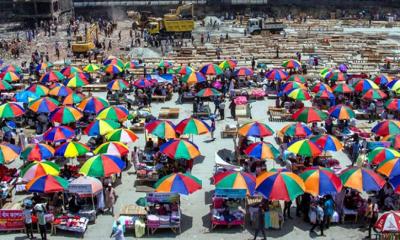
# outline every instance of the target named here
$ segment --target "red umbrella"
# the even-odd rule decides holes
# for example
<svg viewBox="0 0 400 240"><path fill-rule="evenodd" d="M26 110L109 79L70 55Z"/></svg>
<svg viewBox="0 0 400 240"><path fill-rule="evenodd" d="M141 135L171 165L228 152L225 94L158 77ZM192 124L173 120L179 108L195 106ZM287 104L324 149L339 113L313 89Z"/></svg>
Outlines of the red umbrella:
<svg viewBox="0 0 400 240"><path fill-rule="evenodd" d="M388 211L390 212L385 212L377 221L374 226L375 229L379 232L393 232L397 233L400 232L400 215L398 211Z"/></svg>

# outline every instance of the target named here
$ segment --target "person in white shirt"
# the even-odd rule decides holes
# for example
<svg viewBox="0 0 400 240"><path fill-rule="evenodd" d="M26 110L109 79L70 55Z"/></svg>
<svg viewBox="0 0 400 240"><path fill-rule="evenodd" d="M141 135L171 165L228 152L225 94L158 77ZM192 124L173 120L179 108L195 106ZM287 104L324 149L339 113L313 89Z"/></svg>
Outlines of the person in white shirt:
<svg viewBox="0 0 400 240"><path fill-rule="evenodd" d="M27 237L27 238L32 239L33 239L33 234L32 217L32 209L27 205L26 205L24 210L23 211L24 221Z"/></svg>

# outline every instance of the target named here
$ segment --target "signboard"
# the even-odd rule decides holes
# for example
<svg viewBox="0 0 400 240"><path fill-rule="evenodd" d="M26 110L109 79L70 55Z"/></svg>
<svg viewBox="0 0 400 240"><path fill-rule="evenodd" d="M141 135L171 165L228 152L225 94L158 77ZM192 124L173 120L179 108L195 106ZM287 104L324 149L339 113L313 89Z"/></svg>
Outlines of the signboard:
<svg viewBox="0 0 400 240"><path fill-rule="evenodd" d="M226 198L240 199L244 199L246 196L246 190L244 189L215 189L214 195L217 197Z"/></svg>
<svg viewBox="0 0 400 240"><path fill-rule="evenodd" d="M163 193L156 192L152 193L147 193L146 198L147 202L152 203L178 203L180 198L180 197L178 193Z"/></svg>
<svg viewBox="0 0 400 240"><path fill-rule="evenodd" d="M70 184L68 187L68 191L71 193L82 194L92 194L92 188L91 184Z"/></svg>
<svg viewBox="0 0 400 240"><path fill-rule="evenodd" d="M19 230L24 229L24 223L23 210L6 210L0 209L0 231Z"/></svg>

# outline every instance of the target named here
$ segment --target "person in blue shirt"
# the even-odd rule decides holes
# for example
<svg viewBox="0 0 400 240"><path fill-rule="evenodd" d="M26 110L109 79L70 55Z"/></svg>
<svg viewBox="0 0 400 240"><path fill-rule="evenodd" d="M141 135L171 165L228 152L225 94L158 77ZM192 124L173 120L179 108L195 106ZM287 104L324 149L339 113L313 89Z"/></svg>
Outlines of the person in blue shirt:
<svg viewBox="0 0 400 240"><path fill-rule="evenodd" d="M326 228L327 229L329 229L331 220L332 218L334 213L335 205L331 195L327 195L325 199L324 206L324 216L325 220L324 220Z"/></svg>

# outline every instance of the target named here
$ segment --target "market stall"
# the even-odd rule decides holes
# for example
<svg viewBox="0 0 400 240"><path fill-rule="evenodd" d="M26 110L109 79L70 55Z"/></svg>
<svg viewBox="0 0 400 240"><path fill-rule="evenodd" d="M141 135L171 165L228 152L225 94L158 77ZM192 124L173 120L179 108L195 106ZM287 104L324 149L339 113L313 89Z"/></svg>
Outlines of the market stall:
<svg viewBox="0 0 400 240"><path fill-rule="evenodd" d="M135 205L133 204L129 204L131 205L127 205L123 206L119 214L119 216L117 220L119 221L123 228L125 233L129 230L134 230L136 239L137 238L141 237L145 234L146 224L145 226L145 221L147 213L146 209L144 207ZM113 226L113 231L117 230L117 225L115 220Z"/></svg>
<svg viewBox="0 0 400 240"><path fill-rule="evenodd" d="M244 228L245 222L245 211L243 207L246 196L246 189L215 189L214 195L212 199L211 214L211 231L218 226L240 226Z"/></svg>
<svg viewBox="0 0 400 240"><path fill-rule="evenodd" d="M21 231L25 229L23 214L23 210L22 209L21 204L16 204L6 203L0 210L0 232L7 231L17 231L21 230Z"/></svg>
<svg viewBox="0 0 400 240"><path fill-rule="evenodd" d="M83 237L85 232L86 232L89 219L85 217L81 217L76 215L62 215L60 216L55 218L53 222L52 229L53 234L56 234L56 229L78 233Z"/></svg>
<svg viewBox="0 0 400 240"><path fill-rule="evenodd" d="M148 205L147 221L146 223L148 230L148 234L154 234L157 229L171 229L174 233L181 232L181 216L180 201L180 197L178 193L163 193L156 192L152 193L147 193L146 198Z"/></svg>

